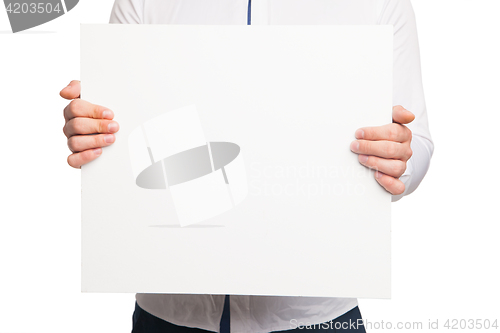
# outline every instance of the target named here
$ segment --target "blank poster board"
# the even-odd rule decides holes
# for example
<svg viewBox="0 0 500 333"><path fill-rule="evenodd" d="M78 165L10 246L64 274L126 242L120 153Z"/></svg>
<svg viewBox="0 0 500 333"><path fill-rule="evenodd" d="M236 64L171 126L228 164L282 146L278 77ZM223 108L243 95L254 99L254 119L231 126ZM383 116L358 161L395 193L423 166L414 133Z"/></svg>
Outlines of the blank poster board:
<svg viewBox="0 0 500 333"><path fill-rule="evenodd" d="M82 292L120 292L265 295L390 298L390 195L376 183L372 171L361 165L348 147L358 127L390 124L392 111L392 26L206 26L156 25L81 25L82 98L113 110L121 127L112 146L104 148L102 156L82 168Z"/></svg>

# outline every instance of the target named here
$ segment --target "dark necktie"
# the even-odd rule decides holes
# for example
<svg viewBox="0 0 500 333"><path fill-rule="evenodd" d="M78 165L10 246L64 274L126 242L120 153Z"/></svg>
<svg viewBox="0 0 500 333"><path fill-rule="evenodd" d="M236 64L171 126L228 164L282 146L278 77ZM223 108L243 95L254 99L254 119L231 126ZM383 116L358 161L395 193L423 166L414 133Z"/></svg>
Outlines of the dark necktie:
<svg viewBox="0 0 500 333"><path fill-rule="evenodd" d="M220 333L230 333L230 299L229 295L225 295L224 305L223 312L221 317L220 326ZM251 25L251 0L249 0L248 3L247 21L247 25Z"/></svg>
<svg viewBox="0 0 500 333"><path fill-rule="evenodd" d="M230 333L230 299L229 295L225 295L224 306L222 315L220 323L220 333Z"/></svg>

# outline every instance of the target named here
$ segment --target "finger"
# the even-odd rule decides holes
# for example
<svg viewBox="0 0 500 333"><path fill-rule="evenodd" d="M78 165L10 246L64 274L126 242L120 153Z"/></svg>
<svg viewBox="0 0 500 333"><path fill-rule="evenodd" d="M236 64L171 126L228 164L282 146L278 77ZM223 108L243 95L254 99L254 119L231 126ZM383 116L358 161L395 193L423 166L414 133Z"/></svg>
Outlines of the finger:
<svg viewBox="0 0 500 333"><path fill-rule="evenodd" d="M83 118L80 117L71 119L67 122L63 129L64 134L69 138L75 135L92 134L108 134L116 133L119 129L119 124L115 121L106 120L102 120L87 118Z"/></svg>
<svg viewBox="0 0 500 333"><path fill-rule="evenodd" d="M110 145L115 142L115 135L111 134L100 134L98 135L79 135L73 136L69 138L67 143L69 148L73 153L96 148L105 147Z"/></svg>
<svg viewBox="0 0 500 333"><path fill-rule="evenodd" d="M381 158L374 156L363 155L359 155L358 159L361 164L369 168L383 173L393 177L398 178L405 172L406 168L406 163L400 160L387 159Z"/></svg>
<svg viewBox="0 0 500 333"><path fill-rule="evenodd" d="M352 142L350 147L352 151L359 154L376 156L388 159L398 159L406 162L412 155L412 151L409 144L405 144L396 142L388 141L379 141L361 140L357 140Z"/></svg>
<svg viewBox="0 0 500 333"><path fill-rule="evenodd" d="M373 141L384 140L398 142L405 142L411 140L411 132L406 126L396 123L393 123L385 125L376 127L367 127L358 129L355 133L355 137L358 139L372 140Z"/></svg>
<svg viewBox="0 0 500 333"><path fill-rule="evenodd" d="M75 168L79 168L83 165L95 159L101 155L102 153L102 149L100 148L95 148L97 149L85 150L85 151L69 155L67 161L69 165Z"/></svg>
<svg viewBox="0 0 500 333"><path fill-rule="evenodd" d="M73 99L78 98L80 97L81 87L80 81L74 80L73 79L66 87L61 90L60 95L62 97L69 100Z"/></svg>
<svg viewBox="0 0 500 333"><path fill-rule="evenodd" d="M66 121L70 120L77 117L82 117L98 119L113 119L114 115L112 111L102 106L96 105L81 99L75 99L70 102L64 109L64 116Z"/></svg>
<svg viewBox="0 0 500 333"><path fill-rule="evenodd" d="M405 189L405 186L403 182L398 179L377 171L376 173L375 171L375 177L378 183L385 189L389 192L394 195L398 195L403 193Z"/></svg>
<svg viewBox="0 0 500 333"><path fill-rule="evenodd" d="M406 124L410 123L415 119L415 115L411 112L402 107L402 106L398 105L393 107L393 112L392 119L393 117L393 122L401 124Z"/></svg>

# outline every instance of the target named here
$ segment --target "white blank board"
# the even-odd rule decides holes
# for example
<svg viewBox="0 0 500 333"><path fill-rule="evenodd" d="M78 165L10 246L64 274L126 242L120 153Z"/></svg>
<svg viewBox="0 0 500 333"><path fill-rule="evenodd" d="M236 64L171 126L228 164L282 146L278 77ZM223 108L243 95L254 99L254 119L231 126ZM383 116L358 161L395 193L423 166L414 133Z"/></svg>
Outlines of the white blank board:
<svg viewBox="0 0 500 333"><path fill-rule="evenodd" d="M112 109L120 126L114 145L104 148L102 156L82 168L82 292L121 292L267 295L390 298L390 195L376 183L371 171L362 166L348 147L358 127L390 124L392 109L392 26L200 26L162 25L81 25L82 98ZM147 169L154 170L146 177L140 173ZM219 155L227 159L217 167Z"/></svg>

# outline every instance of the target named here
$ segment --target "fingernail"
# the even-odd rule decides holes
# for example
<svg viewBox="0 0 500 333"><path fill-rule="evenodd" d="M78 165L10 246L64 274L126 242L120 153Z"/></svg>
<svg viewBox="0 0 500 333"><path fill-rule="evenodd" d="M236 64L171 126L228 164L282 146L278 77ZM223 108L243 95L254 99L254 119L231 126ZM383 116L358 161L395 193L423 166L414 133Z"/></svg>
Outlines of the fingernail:
<svg viewBox="0 0 500 333"><path fill-rule="evenodd" d="M379 179L382 177L382 173L378 171L375 172L375 176L378 180Z"/></svg>
<svg viewBox="0 0 500 333"><path fill-rule="evenodd" d="M108 131L110 132L114 132L118 131L119 127L117 122L112 122L108 124Z"/></svg>
<svg viewBox="0 0 500 333"><path fill-rule="evenodd" d="M357 152L359 149L359 143L357 141L353 141L350 146L350 148L353 152Z"/></svg>
<svg viewBox="0 0 500 333"><path fill-rule="evenodd" d="M355 137L358 139L363 139L364 137L364 131L362 129L358 129L355 133Z"/></svg>
<svg viewBox="0 0 500 333"><path fill-rule="evenodd" d="M112 134L109 134L105 135L104 139L106 143L113 143L115 140L115 136Z"/></svg>
<svg viewBox="0 0 500 333"><path fill-rule="evenodd" d="M368 160L368 156L366 155L359 155L359 161L362 163L366 163Z"/></svg>
<svg viewBox="0 0 500 333"><path fill-rule="evenodd" d="M112 119L113 117L113 112L110 110L105 110L104 112L103 110L102 117L108 119Z"/></svg>
<svg viewBox="0 0 500 333"><path fill-rule="evenodd" d="M102 150L101 148L97 148L93 150L95 155L97 156L101 155L102 151Z"/></svg>

